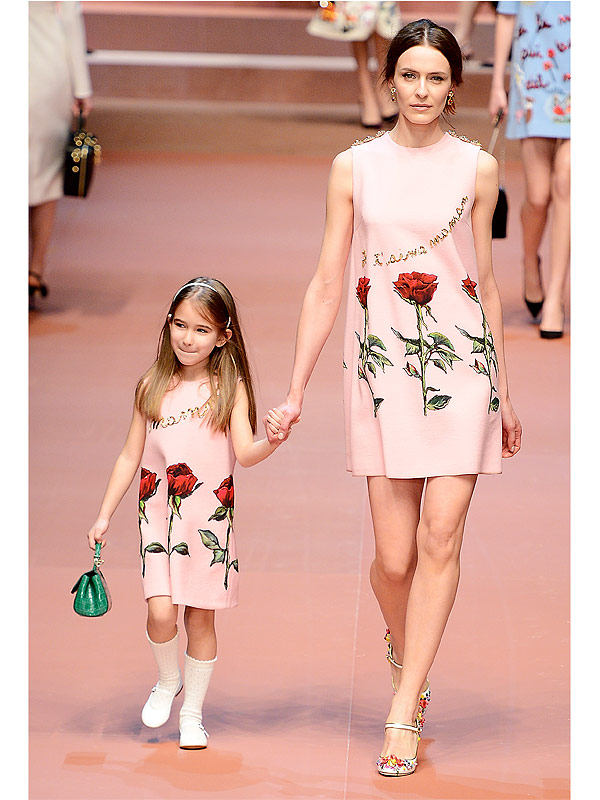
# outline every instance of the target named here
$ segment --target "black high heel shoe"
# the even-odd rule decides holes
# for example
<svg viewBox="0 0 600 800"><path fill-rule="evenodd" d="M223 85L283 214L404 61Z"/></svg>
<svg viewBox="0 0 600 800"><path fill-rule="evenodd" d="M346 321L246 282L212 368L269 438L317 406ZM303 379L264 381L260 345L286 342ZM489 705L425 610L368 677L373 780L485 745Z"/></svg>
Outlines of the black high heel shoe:
<svg viewBox="0 0 600 800"><path fill-rule="evenodd" d="M564 331L564 325L565 313L563 307L563 327L559 330L550 330L539 328L539 333L541 338L548 339L558 339L563 337Z"/></svg>
<svg viewBox="0 0 600 800"><path fill-rule="evenodd" d="M33 271L29 271L29 276L34 278L37 281L37 285L29 284L29 295L30 299L34 298L36 294L40 294L41 297L44 298L49 294L48 290L47 285L43 282L42 277L39 273Z"/></svg>
<svg viewBox="0 0 600 800"><path fill-rule="evenodd" d="M530 313L535 320L540 313L543 306L544 298L540 301L532 301L528 300L524 293L523 298L525 303ZM541 262L539 255L538 254L537 261L538 274L540 281L541 286L541 276L540 272Z"/></svg>

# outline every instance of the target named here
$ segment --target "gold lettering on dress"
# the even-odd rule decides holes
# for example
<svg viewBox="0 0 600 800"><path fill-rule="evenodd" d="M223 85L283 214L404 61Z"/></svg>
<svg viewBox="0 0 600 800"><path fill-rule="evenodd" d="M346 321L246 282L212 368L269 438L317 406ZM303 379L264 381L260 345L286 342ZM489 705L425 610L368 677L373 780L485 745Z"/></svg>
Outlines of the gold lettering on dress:
<svg viewBox="0 0 600 800"><path fill-rule="evenodd" d="M461 204L456 209L456 215L452 217L448 224L448 227L442 228L439 234L438 234L430 240L430 246L433 247L449 235L462 216L466 205L469 199L468 196L462 197Z"/></svg>
<svg viewBox="0 0 600 800"><path fill-rule="evenodd" d="M456 213L448 222L447 227L443 227L439 233L429 240L430 247L434 247L452 233L453 229L462 217L465 207L469 200L468 195L462 198L460 205L455 208ZM386 266L409 260L407 259L427 254L428 250L424 245L420 245L411 249L404 253L400 250L397 254L391 253L385 263ZM384 251L373 255L374 261L373 266L383 266L381 259L385 259ZM362 265L363 269L366 267L367 257L366 251L362 250Z"/></svg>
<svg viewBox="0 0 600 800"><path fill-rule="evenodd" d="M178 420L173 416L164 417L158 420L153 420L150 428L155 429L159 427L166 428L176 424L188 418L198 417L196 418L201 419L207 414L210 409L210 401L208 401L201 407L188 408L187 410L181 411Z"/></svg>

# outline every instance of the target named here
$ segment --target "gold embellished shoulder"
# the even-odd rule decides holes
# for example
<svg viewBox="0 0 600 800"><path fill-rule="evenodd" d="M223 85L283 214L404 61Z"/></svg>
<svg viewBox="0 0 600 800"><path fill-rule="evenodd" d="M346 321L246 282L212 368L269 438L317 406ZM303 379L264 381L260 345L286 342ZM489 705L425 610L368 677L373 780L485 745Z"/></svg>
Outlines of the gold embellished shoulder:
<svg viewBox="0 0 600 800"><path fill-rule="evenodd" d="M387 132L384 130L380 130L374 135L370 135L362 139L358 139L353 142L351 146L354 146L366 143L374 140L379 137L380 137Z"/></svg>
<svg viewBox="0 0 600 800"><path fill-rule="evenodd" d="M446 132L450 135L460 140L471 144L482 148L482 143L478 140L473 140L463 135L459 135L454 129L450 129Z"/></svg>

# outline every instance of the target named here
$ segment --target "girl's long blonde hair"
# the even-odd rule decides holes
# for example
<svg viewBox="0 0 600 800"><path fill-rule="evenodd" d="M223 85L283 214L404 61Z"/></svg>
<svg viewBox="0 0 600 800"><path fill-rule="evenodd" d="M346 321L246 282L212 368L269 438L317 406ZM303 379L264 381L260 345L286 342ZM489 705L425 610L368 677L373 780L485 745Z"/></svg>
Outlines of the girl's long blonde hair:
<svg viewBox="0 0 600 800"><path fill-rule="evenodd" d="M226 331L230 330L232 335L223 346L214 348L210 355L208 369L211 392L211 412L208 422L215 431L227 432L236 395L238 381L242 380L247 394L249 406L248 414L253 434L257 426L257 412L251 372L234 299L225 285L220 280L200 276L192 279L182 286L175 295L170 305L160 336L156 361L140 379L136 387L135 402L139 411L152 421L159 421L162 401L166 392L181 380L181 366L172 348L170 338L170 325L178 307L184 300L188 300L217 327L220 334L226 337Z"/></svg>

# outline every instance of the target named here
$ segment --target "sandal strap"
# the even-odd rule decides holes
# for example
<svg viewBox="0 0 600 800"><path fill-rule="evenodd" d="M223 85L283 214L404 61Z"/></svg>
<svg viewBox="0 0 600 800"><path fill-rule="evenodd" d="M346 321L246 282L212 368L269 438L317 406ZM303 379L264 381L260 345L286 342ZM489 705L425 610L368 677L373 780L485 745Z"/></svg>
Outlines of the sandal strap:
<svg viewBox="0 0 600 800"><path fill-rule="evenodd" d="M402 670L403 666L403 665L395 661L393 657L393 652L391 644L390 644L388 648L388 653L386 657L389 662L394 666Z"/></svg>
<svg viewBox="0 0 600 800"><path fill-rule="evenodd" d="M418 734L419 730L417 726L407 724L397 723L385 723L385 729L391 728L398 729L408 730L414 732Z"/></svg>

